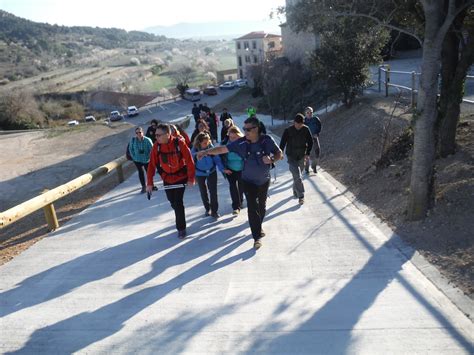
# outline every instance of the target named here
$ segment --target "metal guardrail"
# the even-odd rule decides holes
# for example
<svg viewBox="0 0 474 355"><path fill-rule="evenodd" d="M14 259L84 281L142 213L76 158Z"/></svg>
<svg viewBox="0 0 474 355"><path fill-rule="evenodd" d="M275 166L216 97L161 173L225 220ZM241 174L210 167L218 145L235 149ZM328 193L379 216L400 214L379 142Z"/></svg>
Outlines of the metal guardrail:
<svg viewBox="0 0 474 355"><path fill-rule="evenodd" d="M414 71L410 72L402 71L395 71L390 69L390 65L381 65L378 69L378 91L381 92L381 84L383 83L385 86L385 95L387 98L389 91L389 87L393 87L409 91L411 92L411 103L412 107L416 107L416 96L418 92L416 88L416 77L422 74ZM390 82L390 75L392 74L411 75L411 85L410 87L398 84L394 84ZM462 101L470 104L474 104L473 100L463 98ZM474 79L474 76L468 75L467 74L466 79ZM385 73L385 80L382 80L382 73Z"/></svg>
<svg viewBox="0 0 474 355"><path fill-rule="evenodd" d="M51 190L46 191L42 194L13 207L5 211L0 213L0 229L5 227L41 209L44 210L46 220L50 231L57 229L59 225L53 203L103 176L107 175L114 170L117 170L118 179L120 183L124 181L123 166L128 160L123 156L97 168L72 180Z"/></svg>

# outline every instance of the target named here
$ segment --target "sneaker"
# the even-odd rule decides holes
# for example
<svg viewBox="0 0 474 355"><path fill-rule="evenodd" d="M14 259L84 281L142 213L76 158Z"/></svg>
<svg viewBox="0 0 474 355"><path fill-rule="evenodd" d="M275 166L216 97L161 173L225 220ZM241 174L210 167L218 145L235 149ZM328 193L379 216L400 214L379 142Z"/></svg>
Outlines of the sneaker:
<svg viewBox="0 0 474 355"><path fill-rule="evenodd" d="M302 197L298 199L300 200L298 201L300 205L303 205L304 203L304 198Z"/></svg>
<svg viewBox="0 0 474 355"><path fill-rule="evenodd" d="M238 215L240 213L240 209L236 209L234 210L233 210L232 214L234 215Z"/></svg>
<svg viewBox="0 0 474 355"><path fill-rule="evenodd" d="M158 187L157 186L153 186L152 190L154 191L158 191Z"/></svg>
<svg viewBox="0 0 474 355"><path fill-rule="evenodd" d="M220 215L218 212L215 212L211 213L211 216L216 219L217 219L221 216Z"/></svg>
<svg viewBox="0 0 474 355"><path fill-rule="evenodd" d="M207 217L211 215L210 212L210 210L206 210L205 213L205 217Z"/></svg>
<svg viewBox="0 0 474 355"><path fill-rule="evenodd" d="M261 233L260 234L262 238L266 236L266 234L264 230L262 229L261 228Z"/></svg>
<svg viewBox="0 0 474 355"><path fill-rule="evenodd" d="M184 239L186 236L186 229L183 230L179 231L178 232L178 238L180 239Z"/></svg>
<svg viewBox="0 0 474 355"><path fill-rule="evenodd" d="M262 242L259 240L255 240L254 243L254 249L257 250L262 246Z"/></svg>
<svg viewBox="0 0 474 355"><path fill-rule="evenodd" d="M309 175L309 169L305 169L305 174Z"/></svg>
<svg viewBox="0 0 474 355"><path fill-rule="evenodd" d="M142 194L146 192L146 187L142 187L141 192Z"/></svg>
<svg viewBox="0 0 474 355"><path fill-rule="evenodd" d="M316 175L317 173L317 169L315 168L314 167L313 171Z"/></svg>

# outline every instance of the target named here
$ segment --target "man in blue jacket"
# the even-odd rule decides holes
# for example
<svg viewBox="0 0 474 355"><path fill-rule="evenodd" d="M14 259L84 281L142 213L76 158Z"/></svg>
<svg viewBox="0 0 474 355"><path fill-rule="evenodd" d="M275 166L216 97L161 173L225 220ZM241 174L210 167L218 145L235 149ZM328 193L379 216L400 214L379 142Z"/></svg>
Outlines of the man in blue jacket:
<svg viewBox="0 0 474 355"><path fill-rule="evenodd" d="M313 138L313 147L309 158L305 164L305 173L309 175L309 167L311 163L312 170L313 168L314 173L317 173L317 163L319 159L320 155L320 148L319 135L321 131L322 127L320 119L317 115L313 114L313 107L305 107L305 117L304 124L309 127Z"/></svg>

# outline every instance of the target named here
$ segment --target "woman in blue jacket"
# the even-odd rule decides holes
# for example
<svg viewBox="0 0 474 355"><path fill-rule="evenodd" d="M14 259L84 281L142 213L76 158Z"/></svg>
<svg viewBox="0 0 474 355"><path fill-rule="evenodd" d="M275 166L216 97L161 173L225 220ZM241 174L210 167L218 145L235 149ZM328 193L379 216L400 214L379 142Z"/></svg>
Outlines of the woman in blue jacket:
<svg viewBox="0 0 474 355"><path fill-rule="evenodd" d="M209 134L205 132L200 132L194 139L192 153L195 163L196 178L200 191L202 201L205 208L205 216L211 216L217 219L220 216L218 212L217 181L217 168L222 172L224 171L224 167L219 156L208 156L200 160L195 157L198 151L214 147L211 143L211 138ZM209 194L210 196L210 203L209 200Z"/></svg>
<svg viewBox="0 0 474 355"><path fill-rule="evenodd" d="M224 172L227 176L232 203L233 215L238 215L242 207L243 197L243 192L241 184L241 176L244 164L244 162L241 156L234 152L230 152L224 155L224 164L225 168ZM231 126L228 131L227 134L226 144L235 141L240 138L244 136L243 134L237 126Z"/></svg>

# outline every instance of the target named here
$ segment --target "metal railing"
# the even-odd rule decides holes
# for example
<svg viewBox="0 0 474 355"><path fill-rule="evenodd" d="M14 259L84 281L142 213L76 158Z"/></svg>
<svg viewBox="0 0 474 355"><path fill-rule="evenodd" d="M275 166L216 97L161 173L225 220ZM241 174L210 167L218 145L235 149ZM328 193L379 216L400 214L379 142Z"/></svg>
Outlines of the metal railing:
<svg viewBox="0 0 474 355"><path fill-rule="evenodd" d="M389 93L389 88L392 87L411 92L411 103L412 107L416 107L416 100L418 91L417 86L417 77L422 74L414 71L410 72L402 71L395 71L390 69L390 65L386 64L384 65L380 65L378 69L378 91L381 92L382 88L382 84L384 84L385 90L385 96L388 97ZM411 85L407 86L398 84L391 83L391 74L411 75ZM463 98L463 102L471 104L474 104L474 101L469 99ZM474 76L467 75L465 80L474 79ZM385 77L382 79L382 73L385 73Z"/></svg>
<svg viewBox="0 0 474 355"><path fill-rule="evenodd" d="M0 213L0 229L1 229L43 208L49 231L52 231L58 228L59 224L53 203L58 200L87 185L101 177L107 175L116 169L119 183L124 182L123 165L128 161L125 155L97 168L70 181L51 190L46 190L40 195L28 200L5 211Z"/></svg>

